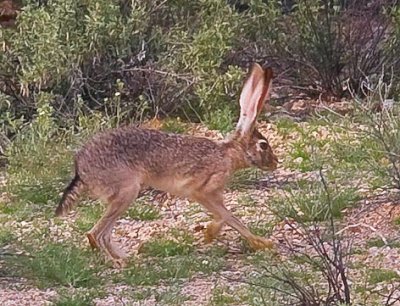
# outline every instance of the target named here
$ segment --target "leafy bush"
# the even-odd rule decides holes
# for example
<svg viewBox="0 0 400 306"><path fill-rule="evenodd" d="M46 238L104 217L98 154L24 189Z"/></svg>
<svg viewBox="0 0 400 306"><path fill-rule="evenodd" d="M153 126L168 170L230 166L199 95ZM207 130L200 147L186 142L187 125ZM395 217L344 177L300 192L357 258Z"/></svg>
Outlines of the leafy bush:
<svg viewBox="0 0 400 306"><path fill-rule="evenodd" d="M248 52L250 58L272 61L284 71L285 75L281 76L282 81L315 95L323 93L340 97L348 93L345 82L350 81L353 86L358 88L364 76L376 77L384 65L398 71L400 67L397 55L399 48L399 8L390 1L371 1L299 0L292 6L292 10L283 15L281 4L277 1L252 1L249 14L255 21L247 30L249 43L244 46L253 45L253 51Z"/></svg>
<svg viewBox="0 0 400 306"><path fill-rule="evenodd" d="M237 104L229 101L235 94L242 75L242 70L234 67L224 70L220 70L225 56L233 47L233 39L240 23L240 18L226 3L209 0L194 4L175 2L156 4L149 1L128 5L123 2L111 1L90 1L83 3L68 1L53 0L44 5L38 5L34 2L27 2L18 18L17 27L2 32L0 39L5 51L0 56L0 109L7 110L18 119L23 115L25 120L33 117L38 107L34 96L40 92L52 93L53 115L62 119L75 118L84 105L90 109L100 109L111 115L117 115L117 111L122 111L126 118L142 119L145 114L150 112L163 114L181 110L188 118L206 119L208 114L229 103L233 109ZM116 95L120 101L118 109L109 104Z"/></svg>
<svg viewBox="0 0 400 306"><path fill-rule="evenodd" d="M93 89L88 89L91 83L84 79L91 76L90 70L104 64L107 60L124 56L132 52L131 47L139 45L139 33L137 29L145 26L141 23L146 21L143 10L139 8L132 10L129 20L124 20L121 16L119 7L115 2L105 1L89 1L83 4L73 1L65 1L53 0L42 6L32 3L27 4L21 12L18 18L17 29L7 31L2 38L6 48L1 62L2 68L2 81L5 93L10 95L20 103L25 102L25 107L35 107L28 102L35 102L27 97L40 90L53 91L76 99L77 94L86 92L89 96ZM14 91L21 91L23 95L15 94Z"/></svg>
<svg viewBox="0 0 400 306"><path fill-rule="evenodd" d="M54 116L62 126L67 126L81 114L99 110L110 116L117 116L119 124L128 119L138 122L150 114L163 116L173 113L190 120L203 121L211 127L225 131L231 128L237 114L237 98L246 68L250 62L258 61L274 65L280 74L277 80L314 94L324 93L341 96L347 92L344 82L348 80L354 88L359 88L362 77L376 78L383 65L399 72L397 56L400 40L400 9L389 1L372 1L304 0L288 2L254 0L249 2L204 0L196 2L174 1L161 2L91 1L84 2L51 0L42 5L26 0L15 27L4 29L0 35L0 42L3 47L0 57L0 112L10 118L20 118L24 121L32 120L38 108L36 96L41 93L50 94ZM4 135L11 136L12 132L8 126ZM393 91L400 90L397 78Z"/></svg>

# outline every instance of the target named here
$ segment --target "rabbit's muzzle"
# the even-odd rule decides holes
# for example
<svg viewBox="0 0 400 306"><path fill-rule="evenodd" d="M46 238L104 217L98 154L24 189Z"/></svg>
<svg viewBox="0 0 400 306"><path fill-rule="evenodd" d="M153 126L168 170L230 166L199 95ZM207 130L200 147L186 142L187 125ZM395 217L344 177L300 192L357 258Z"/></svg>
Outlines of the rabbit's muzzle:
<svg viewBox="0 0 400 306"><path fill-rule="evenodd" d="M267 156L263 155L265 156L262 155L262 162L260 166L258 166L261 170L272 171L277 169L279 161L275 154L271 151L272 152L268 152Z"/></svg>

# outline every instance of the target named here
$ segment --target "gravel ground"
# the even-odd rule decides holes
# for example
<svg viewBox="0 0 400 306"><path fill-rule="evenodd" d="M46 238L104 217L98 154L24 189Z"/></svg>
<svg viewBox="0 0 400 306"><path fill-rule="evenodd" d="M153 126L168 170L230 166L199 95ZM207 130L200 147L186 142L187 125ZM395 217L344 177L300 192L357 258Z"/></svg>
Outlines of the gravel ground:
<svg viewBox="0 0 400 306"><path fill-rule="evenodd" d="M362 201L354 208L347 211L341 227L353 241L354 245L366 249L365 253L354 255L353 260L372 267L390 269L400 274L400 249L388 246L380 247L368 247L366 242L373 238L382 238L386 241L399 239L399 232L392 221L400 216L400 205L387 194L382 193ZM155 193L150 193L155 204L160 210L162 218L154 221L135 221L125 218L119 220L114 232L114 238L130 256L141 256L139 251L142 243L160 234L167 235L172 227L191 232L195 238L195 246L200 252L210 246L203 243L203 233L197 229L204 227L210 219L207 213L196 204L185 200ZM232 190L226 192L226 206L246 223L253 222L268 222L274 218L268 207L268 201L272 195L279 194L281 188L287 184L302 180L315 180L319 176L316 172L303 173L280 168L273 173L267 173L257 178L248 189L239 191ZM236 281L251 269L244 259L239 234L226 227L224 231L215 243L227 249L226 266L224 270L207 277L198 274L179 285L179 293L189 298L181 305L206 305L210 303L214 289L228 287L232 293L243 284ZM52 289L41 290L33 287L21 279L0 278L0 305L49 305L58 294ZM121 285L108 288L106 297L94 301L97 306L116 305L158 305L153 295L139 302L134 302L126 293L139 289ZM303 246L305 240L300 229L290 220L284 220L273 227L271 238L277 242L279 249L284 247L286 243ZM260 128L267 134L272 145L281 159L288 151L288 144L296 138L297 134L282 136L278 135L274 126L265 124ZM60 226L49 220L42 220L50 225L51 239L56 241L71 240L72 226L77 214L71 214ZM18 222L8 222L5 226L15 229L18 239L22 239L25 233L31 231L37 220ZM208 131L202 127L193 126L191 133L204 135L216 138L221 138L220 134ZM250 196L256 204L239 203L242 196ZM83 245L87 245L82 233L82 237L75 237ZM323 126L318 137L327 137ZM161 285L155 288L160 293L167 289ZM2 194L0 201L5 201L8 195ZM5 182L0 175L0 181Z"/></svg>

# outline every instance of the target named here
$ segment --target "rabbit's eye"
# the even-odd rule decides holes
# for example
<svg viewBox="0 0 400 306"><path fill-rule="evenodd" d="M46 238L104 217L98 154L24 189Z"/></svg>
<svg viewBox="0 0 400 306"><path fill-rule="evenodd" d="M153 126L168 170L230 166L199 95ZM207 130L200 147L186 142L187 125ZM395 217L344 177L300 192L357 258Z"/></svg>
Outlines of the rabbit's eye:
<svg viewBox="0 0 400 306"><path fill-rule="evenodd" d="M259 148L264 151L268 149L269 147L269 145L267 141L263 140L259 140L258 143Z"/></svg>

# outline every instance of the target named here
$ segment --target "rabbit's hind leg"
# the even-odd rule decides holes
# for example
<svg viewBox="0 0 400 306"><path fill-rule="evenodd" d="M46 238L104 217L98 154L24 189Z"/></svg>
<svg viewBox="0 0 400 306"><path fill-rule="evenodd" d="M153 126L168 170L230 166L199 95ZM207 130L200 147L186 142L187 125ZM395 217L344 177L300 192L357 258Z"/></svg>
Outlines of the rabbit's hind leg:
<svg viewBox="0 0 400 306"><path fill-rule="evenodd" d="M129 184L129 187L115 188L114 194L107 199L108 204L105 212L103 216L90 231L87 235L90 244L100 249L106 253L107 257L113 261L115 266L119 267L122 265L122 261L126 256L123 251L113 244L111 237L113 227L118 219L128 208L137 196L139 192L140 186L139 184Z"/></svg>

